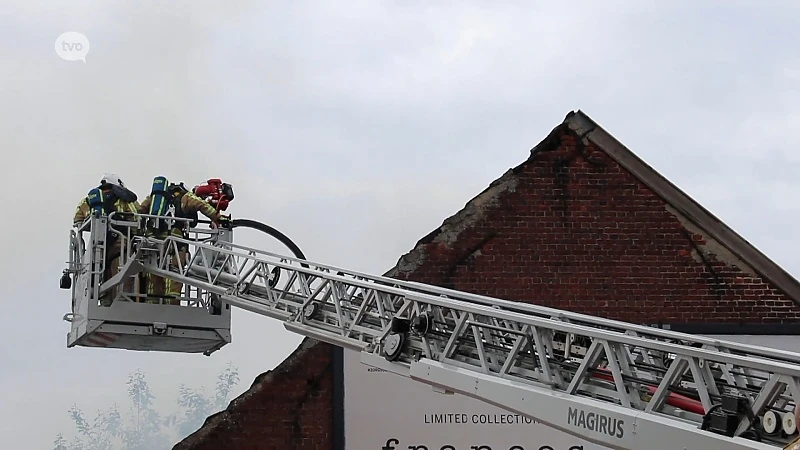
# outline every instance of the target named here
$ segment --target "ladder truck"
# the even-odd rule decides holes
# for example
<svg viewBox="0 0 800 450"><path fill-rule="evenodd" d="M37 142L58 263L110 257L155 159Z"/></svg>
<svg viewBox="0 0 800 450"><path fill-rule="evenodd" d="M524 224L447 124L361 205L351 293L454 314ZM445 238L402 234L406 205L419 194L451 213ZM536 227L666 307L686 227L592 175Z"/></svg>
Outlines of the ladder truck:
<svg viewBox="0 0 800 450"><path fill-rule="evenodd" d="M148 237L143 228L147 215L113 213L107 216L91 215L81 227L71 230L68 266L61 277L61 287L72 291L72 310L63 319L71 323L66 346L210 354L230 342L230 311L233 306L280 321L288 331L360 353L362 363L430 386L439 393L466 395L517 413L577 437L616 450L800 449L794 411L800 397L800 354L666 330L368 274L236 244L232 240L237 221L227 228L182 225L186 234L159 239ZM181 305L142 303L141 284L144 273L162 277L184 284ZM114 234L122 243L119 274L104 280L107 238ZM169 257L180 247L188 249L187 258L170 268ZM112 306L99 306L98 297L107 292L116 292ZM132 280L133 288L121 289L125 280ZM240 220L237 226L246 226L258 222Z"/></svg>

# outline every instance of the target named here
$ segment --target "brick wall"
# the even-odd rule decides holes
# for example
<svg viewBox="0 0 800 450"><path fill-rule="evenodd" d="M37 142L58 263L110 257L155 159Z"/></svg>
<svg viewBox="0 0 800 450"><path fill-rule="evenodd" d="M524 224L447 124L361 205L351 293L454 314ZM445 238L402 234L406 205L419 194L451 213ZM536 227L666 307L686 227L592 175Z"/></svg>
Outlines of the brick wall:
<svg viewBox="0 0 800 450"><path fill-rule="evenodd" d="M786 296L714 240L710 239L607 155L590 144L586 146L567 126L560 126L536 150L531 160L506 174L463 211L448 220L440 230L423 239L414 251L403 257L393 277L440 285L460 290L549 306L638 323L673 322L796 322L800 316L800 309Z"/></svg>
<svg viewBox="0 0 800 450"><path fill-rule="evenodd" d="M397 266L387 275L513 300L528 302L638 323L681 322L771 323L799 321L800 310L792 301L721 244L712 239L601 150L586 144L565 124L558 127L536 148L529 160L504 175L400 259ZM176 449L333 449L330 348L326 343L304 347L242 397Z"/></svg>
<svg viewBox="0 0 800 450"><path fill-rule="evenodd" d="M258 377L250 389L231 403L227 410L208 418L202 428L175 446L173 450L313 450L332 449L333 422L332 399L333 382L332 371L332 347L306 338L294 353L287 358L279 367Z"/></svg>

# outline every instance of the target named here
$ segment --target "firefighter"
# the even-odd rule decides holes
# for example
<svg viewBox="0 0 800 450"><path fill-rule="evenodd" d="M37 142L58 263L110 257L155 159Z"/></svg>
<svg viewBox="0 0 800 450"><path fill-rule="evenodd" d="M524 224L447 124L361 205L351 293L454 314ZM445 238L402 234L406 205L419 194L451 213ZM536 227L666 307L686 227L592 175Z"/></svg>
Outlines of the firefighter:
<svg viewBox="0 0 800 450"><path fill-rule="evenodd" d="M152 192L141 203L139 207L139 213L169 218L171 216L178 218L191 219L190 227L196 226L197 214L201 213L212 221L212 226L218 226L228 221L229 217L223 215L210 204L187 189L183 183L167 185L165 177L155 177ZM146 277L146 303L159 303L159 298L166 298L169 305L179 305L183 284L178 282L148 273ZM158 218L158 223L151 221L147 228L147 234L162 240L171 234L178 237L188 237L185 233L186 225L185 221L176 222L170 227L166 220ZM176 271L187 264L188 246L184 244L178 244L178 251L176 256L174 244L170 244L167 254L170 259L170 269Z"/></svg>
<svg viewBox="0 0 800 450"><path fill-rule="evenodd" d="M136 194L127 188L119 175L107 172L102 178L99 185L89 191L88 195L79 202L73 218L73 226L79 228L91 214L96 213L102 216L106 216L113 212L131 213L135 214L139 207ZM101 282L108 280L119 272L121 263L120 259L122 251L122 240L119 235L126 236L126 230L109 226L109 230L106 236L106 249L105 268ZM100 295L100 305L106 307L111 305L119 290L119 285ZM133 293L133 278L128 278L122 285L124 292Z"/></svg>

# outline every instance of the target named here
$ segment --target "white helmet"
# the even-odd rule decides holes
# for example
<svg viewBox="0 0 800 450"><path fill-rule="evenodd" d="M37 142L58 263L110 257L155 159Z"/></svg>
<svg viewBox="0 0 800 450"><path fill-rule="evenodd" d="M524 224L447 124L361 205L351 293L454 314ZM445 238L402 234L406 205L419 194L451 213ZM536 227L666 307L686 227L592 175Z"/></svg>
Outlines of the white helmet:
<svg viewBox="0 0 800 450"><path fill-rule="evenodd" d="M112 173L106 173L101 180L101 184L109 184L118 186L124 188L125 186L119 175Z"/></svg>

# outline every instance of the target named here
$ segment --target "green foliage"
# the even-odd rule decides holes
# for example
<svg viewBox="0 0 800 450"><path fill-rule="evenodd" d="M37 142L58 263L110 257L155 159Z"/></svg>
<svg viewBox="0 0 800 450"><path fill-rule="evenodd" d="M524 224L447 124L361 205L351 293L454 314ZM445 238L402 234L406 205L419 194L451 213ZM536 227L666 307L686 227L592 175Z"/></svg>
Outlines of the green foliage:
<svg viewBox="0 0 800 450"><path fill-rule="evenodd" d="M200 428L207 417L226 407L232 388L239 383L238 370L229 362L227 367L218 374L214 398L205 395L205 388L193 389L181 384L179 388L178 406L182 410L169 417L169 423L177 428L180 435L185 436Z"/></svg>
<svg viewBox="0 0 800 450"><path fill-rule="evenodd" d="M113 405L105 411L98 411L94 420L91 424L85 419L81 410L74 404L69 412L72 419L75 424L78 435L70 446L66 448L66 442L60 444L66 450L94 450L109 449L113 446L112 441L122 432L120 415L116 405Z"/></svg>
<svg viewBox="0 0 800 450"><path fill-rule="evenodd" d="M116 403L105 410L98 410L94 419L90 422L76 405L68 411L76 428L76 434L72 440L68 442L63 434L58 434L54 442L54 450L150 450L171 449L176 439L181 439L201 427L207 417L225 408L232 390L239 382L238 370L230 363L218 376L214 396L206 396L204 388L196 389L180 384L177 401L178 411L162 417L153 407L154 398L144 374L138 370L129 376L127 384L127 391L131 404L125 422Z"/></svg>
<svg viewBox="0 0 800 450"><path fill-rule="evenodd" d="M130 410L130 423L123 431L121 435L125 450L141 450L169 448L169 439L162 433L163 422L158 413L153 409L152 402L154 398L142 372L138 371L129 377L127 384L128 388L128 395L132 403Z"/></svg>
<svg viewBox="0 0 800 450"><path fill-rule="evenodd" d="M68 450L67 442L64 438L62 433L59 433L56 438L54 442L54 450Z"/></svg>

